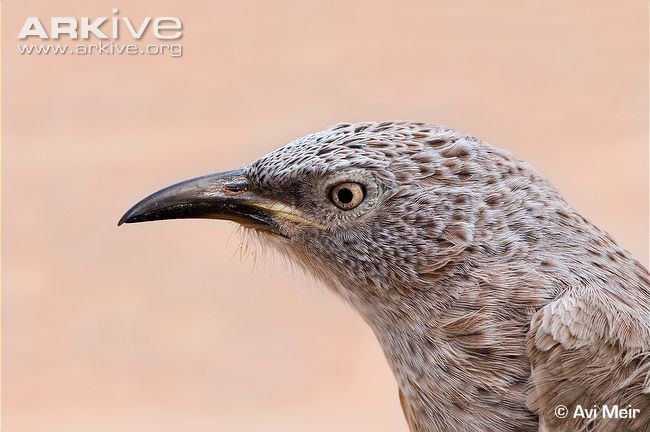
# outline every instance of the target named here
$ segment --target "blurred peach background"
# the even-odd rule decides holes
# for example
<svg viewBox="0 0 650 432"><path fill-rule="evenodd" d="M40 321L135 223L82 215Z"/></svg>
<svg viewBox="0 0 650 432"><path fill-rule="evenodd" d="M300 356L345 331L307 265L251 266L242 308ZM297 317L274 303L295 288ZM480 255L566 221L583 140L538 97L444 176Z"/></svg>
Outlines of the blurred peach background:
<svg viewBox="0 0 650 432"><path fill-rule="evenodd" d="M145 195L177 180L243 165L301 135L340 121L414 119L447 124L512 151L552 180L572 205L630 249L644 264L648 264L648 77L647 4L641 1L404 1L211 1L3 1L2 303L3 428L7 431L406 431L393 379L371 331L346 305L301 274L292 274L280 260L240 257L234 224L211 221L173 221L116 228L116 221L129 206ZM181 17L184 27L184 56L20 56L16 36L27 16L110 16L113 6L138 23L145 15Z"/></svg>

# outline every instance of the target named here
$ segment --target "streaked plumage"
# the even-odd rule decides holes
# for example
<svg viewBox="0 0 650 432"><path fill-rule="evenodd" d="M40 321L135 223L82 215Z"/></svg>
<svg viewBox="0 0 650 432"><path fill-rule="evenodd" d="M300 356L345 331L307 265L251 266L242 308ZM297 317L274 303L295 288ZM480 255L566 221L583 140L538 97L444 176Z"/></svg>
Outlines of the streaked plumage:
<svg viewBox="0 0 650 432"><path fill-rule="evenodd" d="M647 270L616 242L572 209L546 180L525 163L470 136L432 124L406 122L342 124L294 141L239 171L182 184L183 195L172 188L145 199L123 217L125 222L181 217L212 217L238 220L327 284L359 312L376 334L399 385L401 402L411 431L650 431L650 320L650 282ZM586 407L616 404L641 410L634 420L572 419L576 404ZM362 185L365 195L359 206L347 211L332 205L331 189L344 181ZM553 410L559 405L567 406L570 416L559 420ZM202 208L196 215L187 209Z"/></svg>

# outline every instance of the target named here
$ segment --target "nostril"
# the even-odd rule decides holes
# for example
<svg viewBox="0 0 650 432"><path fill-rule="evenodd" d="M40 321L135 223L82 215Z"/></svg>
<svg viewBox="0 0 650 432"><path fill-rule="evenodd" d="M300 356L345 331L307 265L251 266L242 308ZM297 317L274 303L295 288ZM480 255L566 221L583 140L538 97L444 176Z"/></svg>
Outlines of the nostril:
<svg viewBox="0 0 650 432"><path fill-rule="evenodd" d="M248 190L248 183L244 182L240 182L236 183L230 183L224 184L223 188L228 191L233 192L240 192Z"/></svg>

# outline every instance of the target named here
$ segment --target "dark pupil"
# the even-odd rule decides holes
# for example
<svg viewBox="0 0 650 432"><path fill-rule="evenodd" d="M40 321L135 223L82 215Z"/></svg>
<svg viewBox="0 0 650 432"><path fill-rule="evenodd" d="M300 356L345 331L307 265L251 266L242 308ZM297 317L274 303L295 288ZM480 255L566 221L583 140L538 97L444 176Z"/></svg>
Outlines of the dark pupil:
<svg viewBox="0 0 650 432"><path fill-rule="evenodd" d="M353 197L353 194L351 190L347 188L342 188L337 191L337 197L340 202L344 204L348 204L352 201Z"/></svg>

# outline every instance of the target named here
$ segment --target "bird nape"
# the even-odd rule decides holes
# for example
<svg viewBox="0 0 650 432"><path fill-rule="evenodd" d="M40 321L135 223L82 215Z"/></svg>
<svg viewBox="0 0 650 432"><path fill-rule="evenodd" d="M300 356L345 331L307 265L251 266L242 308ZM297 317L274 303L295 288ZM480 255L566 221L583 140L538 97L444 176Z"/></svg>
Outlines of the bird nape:
<svg viewBox="0 0 650 432"><path fill-rule="evenodd" d="M309 271L350 303L374 330L399 385L399 398L411 431L650 431L650 282L648 271L625 249L571 208L553 187L529 165L470 136L437 125L412 122L369 122L356 124L341 124L299 139L238 170L200 177L171 186L144 198L124 215L118 224L177 218L208 218L232 220L248 228Z"/></svg>

